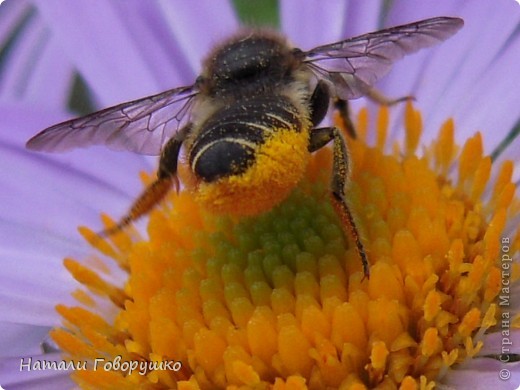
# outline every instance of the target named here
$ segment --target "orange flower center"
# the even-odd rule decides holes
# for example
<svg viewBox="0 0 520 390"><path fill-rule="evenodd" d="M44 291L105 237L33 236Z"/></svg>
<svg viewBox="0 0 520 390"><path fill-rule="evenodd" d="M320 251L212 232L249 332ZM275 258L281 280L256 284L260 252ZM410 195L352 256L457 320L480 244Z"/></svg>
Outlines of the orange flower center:
<svg viewBox="0 0 520 390"><path fill-rule="evenodd" d="M57 306L65 327L54 330L52 336L72 361L89 361L89 370L75 370L71 376L83 388L107 389L164 388L192 389L239 388L301 389L399 387L403 389L430 388L451 368L476 355L481 348L483 333L495 325L500 311L495 301L501 290L502 270L500 261L503 241L507 237L511 256L519 251L520 231L508 237L504 228L520 209L514 190L511 161L501 165L492 185L488 183L493 162L483 154L481 134L476 134L460 149L454 144L454 124L448 119L436 139L420 156L416 153L422 127L420 114L408 105L405 122L405 143L395 145L392 154L385 151L388 111L381 108L377 124L375 146L366 145L367 111L361 111L358 122L359 138L349 142L354 175L347 192L371 265L371 277L364 279L357 252L345 235L329 199L331 152L326 148L312 156L303 180L284 203L259 216L234 220L205 213L189 193L171 194L165 204L150 215L147 240L131 230L101 240L87 228L80 231L100 254L84 261L65 259L65 266L84 287L76 292L78 307Z"/></svg>

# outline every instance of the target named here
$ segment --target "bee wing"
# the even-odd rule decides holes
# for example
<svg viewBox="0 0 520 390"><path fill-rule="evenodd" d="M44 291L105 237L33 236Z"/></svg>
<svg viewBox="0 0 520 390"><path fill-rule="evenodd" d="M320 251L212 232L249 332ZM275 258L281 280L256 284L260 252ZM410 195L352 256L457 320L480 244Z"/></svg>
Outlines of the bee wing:
<svg viewBox="0 0 520 390"><path fill-rule="evenodd" d="M302 54L305 56L304 62L314 71L317 76L330 81L336 90L337 96L343 99L351 99L359 97L365 94L368 87L372 85L389 71L392 64L406 55L441 42L455 34L463 25L463 20L459 18L447 17L438 17L389 28L355 37L342 41L317 47Z"/></svg>
<svg viewBox="0 0 520 390"><path fill-rule="evenodd" d="M142 154L153 155L159 155L163 145L183 124L189 116L192 100L197 93L193 85L170 90L157 94L104 109L82 117L66 121L45 129L33 137L27 142L26 147L33 150L51 152L60 152L79 147L103 144L114 150L126 150Z"/></svg>

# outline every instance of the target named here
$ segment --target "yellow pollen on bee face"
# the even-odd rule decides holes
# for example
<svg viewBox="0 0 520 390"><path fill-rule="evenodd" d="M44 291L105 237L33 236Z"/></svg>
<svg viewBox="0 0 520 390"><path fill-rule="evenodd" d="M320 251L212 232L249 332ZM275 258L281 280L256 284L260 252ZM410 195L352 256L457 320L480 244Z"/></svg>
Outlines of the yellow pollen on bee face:
<svg viewBox="0 0 520 390"><path fill-rule="evenodd" d="M256 149L254 163L243 174L223 178L213 183L200 183L196 189L196 199L207 209L212 212L242 216L255 215L269 210L286 198L303 176L309 159L308 144L308 133L285 130L277 131Z"/></svg>

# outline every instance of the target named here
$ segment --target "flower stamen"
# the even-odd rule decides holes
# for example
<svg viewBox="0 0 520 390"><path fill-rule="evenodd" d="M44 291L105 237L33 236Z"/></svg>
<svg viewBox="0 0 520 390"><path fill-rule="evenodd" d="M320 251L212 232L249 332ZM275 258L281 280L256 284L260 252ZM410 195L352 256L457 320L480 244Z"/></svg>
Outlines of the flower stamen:
<svg viewBox="0 0 520 390"><path fill-rule="evenodd" d="M168 194L166 204L151 213L146 241L134 231L118 233L103 240L87 229L80 229L84 237L101 254L87 265L71 259L64 260L68 270L87 290L76 294L83 307L68 308L58 304L57 310L64 319L64 328L53 331L53 337L70 359L116 359L148 363L181 362L177 370L148 369L140 373L119 369L73 372L73 377L81 387L99 389L140 387L195 389L270 387L276 389L399 387L403 389L433 389L450 369L478 355L486 341L484 334L496 328L501 311L495 301L501 289L500 240L509 222L519 215L510 161L502 164L493 185L489 183L493 170L491 158L484 156L482 136L477 133L460 148L454 143L455 123L449 118L440 129L437 139L419 153L422 129L422 115L408 102L405 114L405 141L393 145L393 153L386 152L389 120L389 108L382 108L376 122L375 146L368 145L368 110L362 109L358 116L358 138L349 141L353 175L346 192L372 266L370 279L364 280L357 253L343 230L329 197L329 184L333 153L325 148L311 156L304 178L287 200L260 216L240 218L218 217L205 211L189 191ZM511 255L519 250L520 234L517 230L510 243ZM117 284L118 271L126 274L126 281ZM512 282L519 278L518 269L513 272ZM105 261L115 261L117 272ZM104 217L106 227L114 223Z"/></svg>

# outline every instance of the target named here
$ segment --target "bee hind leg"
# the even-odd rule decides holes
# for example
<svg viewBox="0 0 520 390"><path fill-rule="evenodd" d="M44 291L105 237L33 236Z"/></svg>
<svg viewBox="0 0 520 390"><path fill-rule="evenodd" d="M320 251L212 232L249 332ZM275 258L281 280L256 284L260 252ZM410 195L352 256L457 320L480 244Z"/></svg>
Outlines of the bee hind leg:
<svg viewBox="0 0 520 390"><path fill-rule="evenodd" d="M364 277L369 277L369 265L367 256L358 230L355 223L354 217L348 205L345 193L345 188L349 179L350 173L350 169L348 161L348 150L344 139L339 129L335 127L327 127L325 128L319 128L311 130L309 149L310 152L314 152L324 146L332 140L333 142L333 167L331 183L331 190L333 202L337 212L341 219L344 227L348 227L348 233L354 241L358 253L362 262Z"/></svg>
<svg viewBox="0 0 520 390"><path fill-rule="evenodd" d="M98 236L103 237L109 236L122 230L130 224L151 211L153 207L157 204L166 196L175 180L173 177L168 177L164 178L158 178L148 186L145 189L133 204L127 214L114 226L104 230L97 234Z"/></svg>
<svg viewBox="0 0 520 390"><path fill-rule="evenodd" d="M178 132L166 143L161 153L156 180L147 186L131 207L128 213L114 226L104 230L98 234L101 237L106 237L120 231L130 224L144 215L148 214L167 194L173 185L177 192L179 188L179 182L177 176L177 167L180 150L183 142L191 128L191 124L188 124Z"/></svg>

